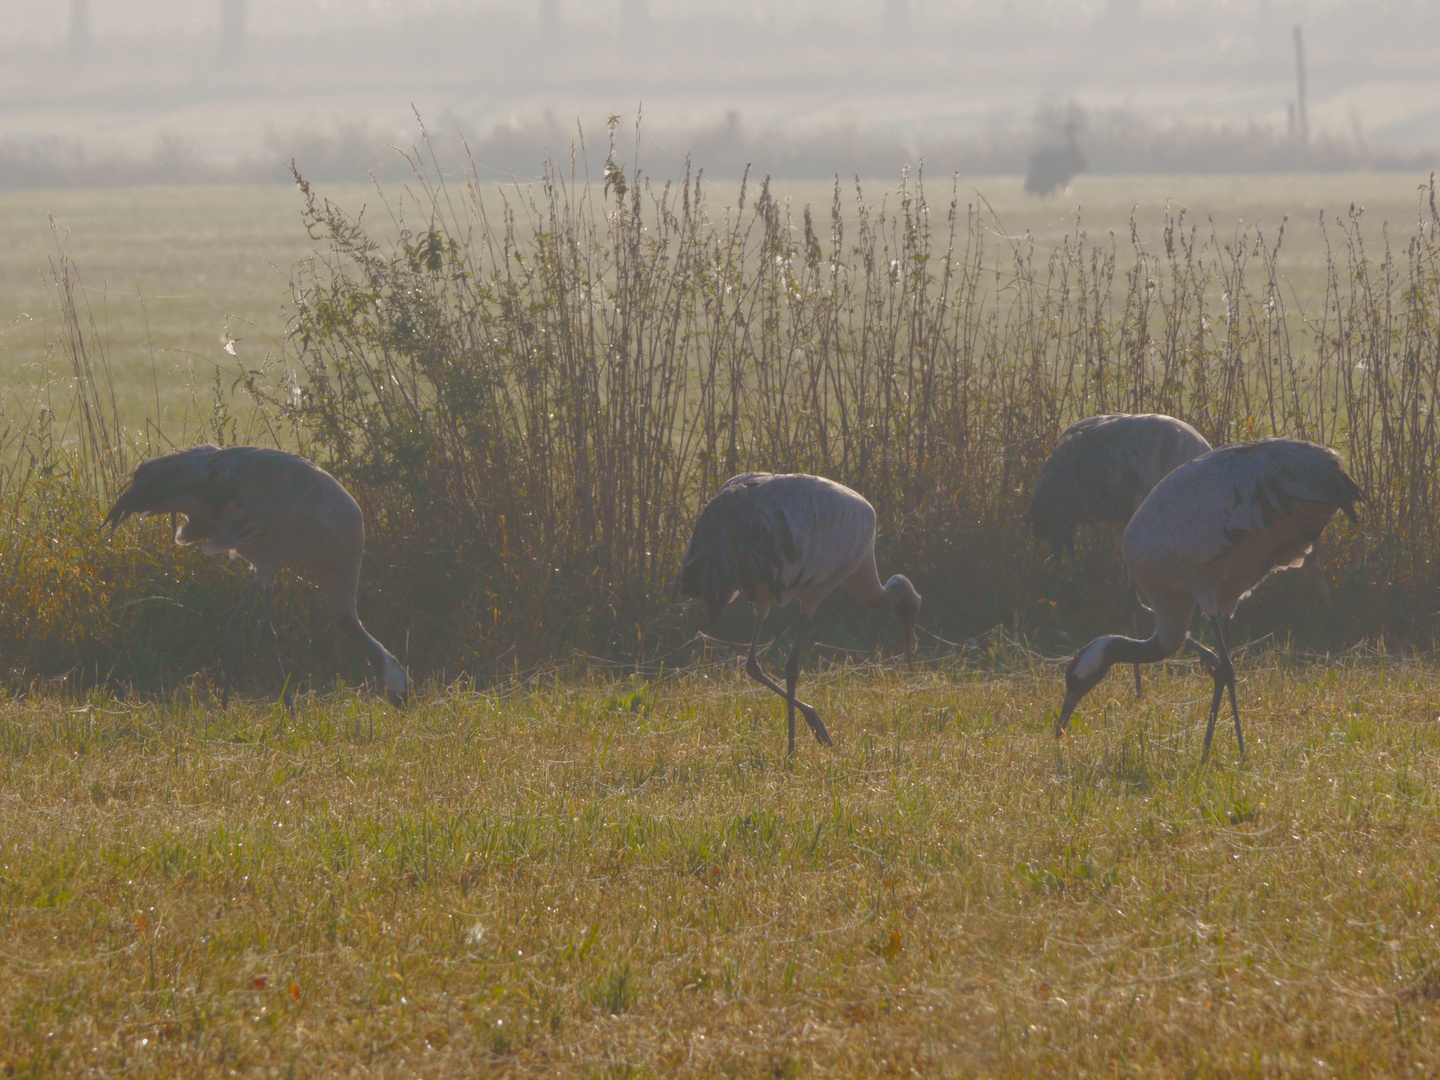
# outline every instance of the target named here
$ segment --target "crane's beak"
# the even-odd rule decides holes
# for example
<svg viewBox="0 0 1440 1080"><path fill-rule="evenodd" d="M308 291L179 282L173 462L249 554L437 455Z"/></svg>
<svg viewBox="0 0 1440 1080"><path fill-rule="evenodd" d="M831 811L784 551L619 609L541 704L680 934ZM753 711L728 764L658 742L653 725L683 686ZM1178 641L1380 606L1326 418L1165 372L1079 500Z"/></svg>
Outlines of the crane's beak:
<svg viewBox="0 0 1440 1080"><path fill-rule="evenodd" d="M1073 690L1067 686L1067 690L1055 722L1053 731L1054 737L1058 740L1066 728L1075 709L1083 696L1083 692Z"/></svg>

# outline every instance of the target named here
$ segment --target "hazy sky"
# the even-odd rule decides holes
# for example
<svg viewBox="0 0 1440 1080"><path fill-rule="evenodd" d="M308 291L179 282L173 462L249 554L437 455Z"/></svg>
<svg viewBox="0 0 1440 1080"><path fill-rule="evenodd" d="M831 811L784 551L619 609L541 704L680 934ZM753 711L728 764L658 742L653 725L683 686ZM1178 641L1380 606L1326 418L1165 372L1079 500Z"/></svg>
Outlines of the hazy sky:
<svg viewBox="0 0 1440 1080"><path fill-rule="evenodd" d="M229 0L231 27L243 8L243 36L221 37L223 0L88 0L88 31L76 40L68 1L0 0L0 138L48 137L141 151L168 135L219 161L255 152L269 134L361 124L386 135L413 132L412 105L433 125L460 124L483 133L497 125L632 112L639 101L656 130L717 123L731 111L746 125L779 130L849 127L941 136L1024 126L1043 101L1075 100L1090 108L1125 107L1155 122L1255 120L1281 126L1296 89L1292 25L1305 28L1311 127L1401 147L1440 146L1440 4L1419 2L1117 0L1065 3L1054 0L787 0L734 4L711 0L528 0L511 3L440 0Z"/></svg>

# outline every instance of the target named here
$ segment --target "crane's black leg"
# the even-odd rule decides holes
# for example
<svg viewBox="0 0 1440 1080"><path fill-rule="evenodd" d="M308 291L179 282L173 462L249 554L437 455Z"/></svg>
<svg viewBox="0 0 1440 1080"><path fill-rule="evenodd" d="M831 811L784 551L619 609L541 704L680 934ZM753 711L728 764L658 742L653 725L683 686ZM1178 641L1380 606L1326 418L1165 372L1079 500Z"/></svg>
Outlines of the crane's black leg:
<svg viewBox="0 0 1440 1080"><path fill-rule="evenodd" d="M1321 561L1320 548L1320 543L1317 539L1301 568L1301 573L1310 577L1318 594L1323 602L1328 604L1331 600L1331 594Z"/></svg>
<svg viewBox="0 0 1440 1080"><path fill-rule="evenodd" d="M805 629L809 619L802 613L800 620L796 627L794 642L786 667L787 733L787 755L793 756L795 749L795 689L798 678L799 658Z"/></svg>
<svg viewBox="0 0 1440 1080"><path fill-rule="evenodd" d="M1218 655L1191 635L1187 634L1185 644L1194 650L1199 657L1201 665L1209 675L1214 676L1219 667L1220 663Z"/></svg>
<svg viewBox="0 0 1440 1080"><path fill-rule="evenodd" d="M262 623L262 628L269 642L282 685L282 699L287 707L292 705L293 695L281 657L278 642L278 636L273 626L272 609L274 586L273 582L264 588Z"/></svg>
<svg viewBox="0 0 1440 1080"><path fill-rule="evenodd" d="M1218 669L1214 676L1213 690L1211 707L1204 740L1201 762L1202 766L1208 759L1218 712L1222 698L1224 684L1221 674Z"/></svg>
<svg viewBox="0 0 1440 1080"><path fill-rule="evenodd" d="M781 696L785 696L785 691L766 675L760 666L757 655L758 639L765 615L757 612L756 619L747 656L746 667L747 673L755 680Z"/></svg>
<svg viewBox="0 0 1440 1080"><path fill-rule="evenodd" d="M1143 698L1143 691L1141 671L1141 665L1137 663L1133 665L1135 692L1137 698ZM1136 638L1140 638L1141 632L1139 615L1138 610L1132 613L1132 624L1134 628L1134 633Z"/></svg>
<svg viewBox="0 0 1440 1080"><path fill-rule="evenodd" d="M235 662L236 637L242 620L252 603L259 584L258 579L253 577L243 590L240 602L228 621L222 663L222 709L228 708L230 688Z"/></svg>
<svg viewBox="0 0 1440 1080"><path fill-rule="evenodd" d="M794 700L795 707L799 708L813 730L818 726L820 731L825 730L818 714L812 706L793 698L793 690L788 692L765 674L759 664L756 653L760 629L764 619L764 614L758 611L747 658L746 671L754 679L788 701ZM789 735L789 754L794 754L793 719L792 714ZM830 739L827 732L824 741L828 744Z"/></svg>
<svg viewBox="0 0 1440 1080"><path fill-rule="evenodd" d="M787 685L787 715L790 753L794 751L794 709L800 708L817 741L823 745L834 745L817 711L795 698L795 689L798 679L800 659L807 642L809 615L802 613L796 628L794 644L786 667Z"/></svg>
<svg viewBox="0 0 1440 1080"><path fill-rule="evenodd" d="M1216 665L1212 674L1214 681L1211 709L1202 754L1202 764L1207 760L1223 695L1228 688L1235 720L1240 755L1244 757L1244 748L1236 697L1235 674L1226 643L1226 619L1217 615L1213 620L1216 639L1217 651L1214 657Z"/></svg>
<svg viewBox="0 0 1440 1080"><path fill-rule="evenodd" d="M1222 656L1229 673L1228 686L1228 694L1231 705L1237 738L1238 751L1241 759L1245 758L1245 747L1240 716L1238 709L1236 675L1229 654L1230 632L1230 616L1223 616L1220 623L1223 632L1222 649Z"/></svg>
<svg viewBox="0 0 1440 1080"><path fill-rule="evenodd" d="M1141 638L1141 626L1140 611L1147 610L1141 600L1137 584L1127 571L1125 575L1126 586L1131 602L1133 631L1136 638ZM1137 663L1133 665L1136 698L1143 698L1143 691L1141 671L1141 665Z"/></svg>

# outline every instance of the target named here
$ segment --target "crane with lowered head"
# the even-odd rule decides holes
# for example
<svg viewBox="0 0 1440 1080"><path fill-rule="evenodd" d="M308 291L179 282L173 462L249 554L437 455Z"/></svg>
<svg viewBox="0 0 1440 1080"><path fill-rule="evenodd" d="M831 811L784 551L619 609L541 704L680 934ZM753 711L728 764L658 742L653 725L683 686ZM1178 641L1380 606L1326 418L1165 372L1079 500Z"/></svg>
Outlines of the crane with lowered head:
<svg viewBox="0 0 1440 1080"><path fill-rule="evenodd" d="M907 658L913 654L914 625L922 599L908 578L898 574L881 584L874 556L876 514L870 503L855 491L830 479L804 474L747 473L730 478L702 510L683 557L676 589L682 596L703 599L712 625L729 602L743 593L752 604L756 616L745 667L751 677L787 700L788 755L795 752L795 710L799 709L819 743L832 746L832 740L816 709L794 696L811 615L825 597L842 584L865 604L893 612L904 636ZM800 615L786 669L786 685L783 689L761 670L756 653L760 628L770 610L797 601Z"/></svg>
<svg viewBox="0 0 1440 1080"><path fill-rule="evenodd" d="M356 598L364 546L364 520L358 503L333 476L304 458L286 451L251 446L219 447L205 444L145 460L138 465L103 521L114 530L130 515L167 513L186 516L174 536L180 545L200 544L205 554L228 552L247 560L254 575L227 627L224 696L228 697L235 634L257 591L263 594L261 625L271 647L288 701L290 691L272 619L272 602L278 571L288 567L318 586L327 609L342 632L364 652L391 703L403 708L409 697L409 678L399 661L364 628L357 615Z"/></svg>
<svg viewBox="0 0 1440 1080"><path fill-rule="evenodd" d="M1066 552L1073 556L1076 532L1082 525L1101 524L1122 530L1153 487L1175 468L1211 450L1209 442L1188 423L1164 414L1101 414L1078 421L1063 431L1045 462L1036 483L1029 507L1028 520L1035 537L1050 544L1057 562ZM1139 664L1134 667L1136 696L1143 695ZM1127 574L1126 593L1134 593L1134 584ZM1139 632L1138 611L1134 629Z"/></svg>
<svg viewBox="0 0 1440 1080"><path fill-rule="evenodd" d="M1104 634L1080 649L1065 667L1066 692L1054 725L1054 735L1059 740L1079 702L1116 663L1152 663L1174 655L1187 641L1196 648L1213 679L1213 694L1201 761L1207 760L1223 694L1228 690L1240 755L1245 753L1230 646L1229 624L1237 605L1274 571L1300 566L1337 509L1355 521L1355 505L1366 498L1332 449L1304 441L1275 438L1216 449L1174 470L1156 485L1128 523L1121 542L1124 562L1155 614L1155 630L1147 640ZM1189 637L1189 624L1196 605L1211 619L1215 640L1214 653Z"/></svg>

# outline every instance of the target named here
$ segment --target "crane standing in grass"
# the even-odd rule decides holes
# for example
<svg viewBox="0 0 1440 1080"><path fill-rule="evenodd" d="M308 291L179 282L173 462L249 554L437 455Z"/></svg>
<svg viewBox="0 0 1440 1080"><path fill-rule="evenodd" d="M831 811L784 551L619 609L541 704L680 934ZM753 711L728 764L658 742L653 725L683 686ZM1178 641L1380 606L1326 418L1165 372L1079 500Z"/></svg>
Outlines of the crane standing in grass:
<svg viewBox="0 0 1440 1080"><path fill-rule="evenodd" d="M402 708L408 699L409 678L397 659L364 629L357 616L356 595L364 546L364 518L356 501L336 479L313 463L285 451L247 446L220 448L207 444L143 461L104 519L114 529L132 514L182 513L187 519L174 534L180 545L200 543L205 554L228 552L246 559L255 573L228 625L224 693L227 701L234 636L258 589L263 593L262 624L288 697L289 688L272 620L272 603L277 573L287 566L316 583L328 610L344 634L363 650L391 703Z"/></svg>
<svg viewBox="0 0 1440 1080"><path fill-rule="evenodd" d="M748 473L729 479L701 512L683 559L676 590L683 596L703 599L712 625L729 602L743 592L754 608L756 618L747 657L746 673L787 701L788 754L795 754L795 711L798 707L819 743L833 745L816 709L794 696L811 614L829 593L842 584L869 606L893 611L904 637L907 659L913 652L915 622L922 599L908 578L897 574L881 585L874 557L876 515L872 505L854 490L824 478L801 474ZM800 616L787 665L784 690L762 671L756 653L760 627L772 607L782 607L793 599L799 602Z"/></svg>
<svg viewBox="0 0 1440 1080"><path fill-rule="evenodd" d="M1207 760L1223 693L1228 689L1240 755L1245 755L1233 665L1229 653L1229 622L1237 605L1273 571L1300 566L1337 509L1355 521L1354 505L1365 498L1332 449L1291 439L1268 439L1215 450L1179 467L1158 483L1130 520L1121 543L1127 569L1149 601L1155 616L1155 630L1146 641L1109 634L1092 640L1073 657L1066 669L1066 692L1053 729L1058 740L1078 703L1116 663L1153 663L1175 654L1190 639L1213 679L1213 695L1201 761ZM1189 638L1188 628L1196 604L1212 620L1216 649L1213 653Z"/></svg>
<svg viewBox="0 0 1440 1080"><path fill-rule="evenodd" d="M1073 556L1076 531L1083 524L1106 524L1122 530L1156 484L1177 467L1211 450L1209 442L1188 423L1162 414L1107 414L1085 418L1064 430L1043 466L1030 502L1028 518L1034 536L1051 544L1057 561L1068 551ZM1142 695L1140 667L1134 665L1136 696ZM1138 612L1134 630L1139 631Z"/></svg>

